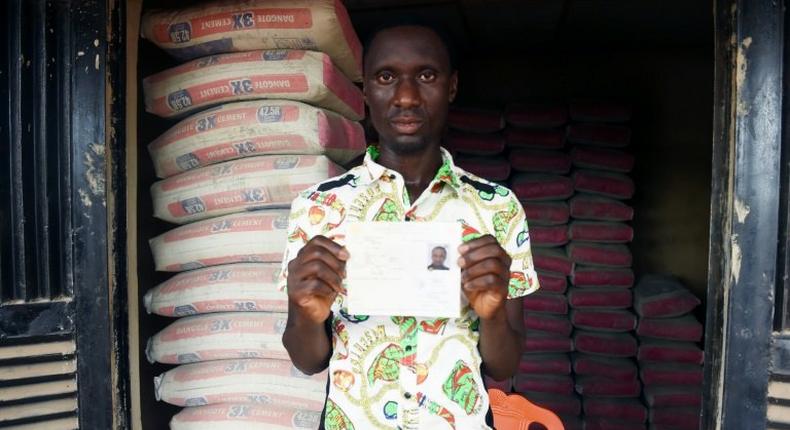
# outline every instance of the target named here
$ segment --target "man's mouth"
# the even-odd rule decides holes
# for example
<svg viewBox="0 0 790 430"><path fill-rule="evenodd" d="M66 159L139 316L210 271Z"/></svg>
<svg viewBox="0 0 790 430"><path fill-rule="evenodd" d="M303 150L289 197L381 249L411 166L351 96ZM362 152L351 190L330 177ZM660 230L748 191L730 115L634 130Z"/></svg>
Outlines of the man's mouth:
<svg viewBox="0 0 790 430"><path fill-rule="evenodd" d="M391 120L391 124L393 128L396 131L401 134L414 134L422 127L423 123L421 119L413 117L396 117Z"/></svg>

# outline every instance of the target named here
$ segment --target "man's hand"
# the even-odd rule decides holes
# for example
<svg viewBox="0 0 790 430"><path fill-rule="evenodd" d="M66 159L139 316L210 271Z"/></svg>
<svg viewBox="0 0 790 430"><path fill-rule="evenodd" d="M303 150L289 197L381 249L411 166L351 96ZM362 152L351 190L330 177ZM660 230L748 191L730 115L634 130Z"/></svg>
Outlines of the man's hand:
<svg viewBox="0 0 790 430"><path fill-rule="evenodd" d="M345 268L349 255L347 250L335 242L323 236L315 236L302 248L294 259L288 265L287 287L289 302L289 312L294 313L293 317L306 323L322 323L329 317L332 305L337 295L343 292L342 282L345 277Z"/></svg>
<svg viewBox="0 0 790 430"><path fill-rule="evenodd" d="M487 235L462 244L459 248L460 257L459 264L462 270L462 289L473 309L482 320L489 320L506 317L505 304L507 300L510 271L511 258L492 235Z"/></svg>

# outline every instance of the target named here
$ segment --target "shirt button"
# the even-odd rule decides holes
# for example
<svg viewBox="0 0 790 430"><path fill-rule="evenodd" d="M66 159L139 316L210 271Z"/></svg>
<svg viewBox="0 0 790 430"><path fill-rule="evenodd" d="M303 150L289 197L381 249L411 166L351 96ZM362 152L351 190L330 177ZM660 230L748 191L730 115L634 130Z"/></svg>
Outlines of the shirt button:
<svg viewBox="0 0 790 430"><path fill-rule="evenodd" d="M407 352L412 350L412 346L409 345L405 347L405 349Z"/></svg>
<svg viewBox="0 0 790 430"><path fill-rule="evenodd" d="M407 392L406 391L403 395L404 398L406 399L410 399L412 397L411 393Z"/></svg>

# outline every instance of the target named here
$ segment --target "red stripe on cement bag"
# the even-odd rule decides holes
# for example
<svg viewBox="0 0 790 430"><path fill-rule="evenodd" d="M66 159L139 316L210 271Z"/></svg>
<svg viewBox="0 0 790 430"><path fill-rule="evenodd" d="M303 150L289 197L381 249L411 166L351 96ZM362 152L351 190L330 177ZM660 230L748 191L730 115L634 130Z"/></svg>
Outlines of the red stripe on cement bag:
<svg viewBox="0 0 790 430"><path fill-rule="evenodd" d="M334 67L326 54L312 51L273 50L269 51L254 51L217 55L194 60L143 79L146 111L162 117L180 116L206 107L224 103L254 99L285 99L306 102L334 111L352 120L361 120L364 116L364 104L361 91L339 71Z"/></svg>
<svg viewBox="0 0 790 430"><path fill-rule="evenodd" d="M581 414L581 402L578 396L572 394L570 395L563 395L547 393L543 393L531 391L522 393L529 401L539 406L549 410L558 415L577 415Z"/></svg>
<svg viewBox="0 0 790 430"><path fill-rule="evenodd" d="M661 339L680 341L686 341L697 342L701 341L703 333L703 326L693 315L689 314L680 317L670 318L641 318L636 333L640 336L644 336Z"/></svg>
<svg viewBox="0 0 790 430"><path fill-rule="evenodd" d="M632 111L631 107L623 103L599 100L575 100L570 103L569 110L570 118L575 121L586 122L611 122L616 123L629 121L632 115Z"/></svg>
<svg viewBox="0 0 790 430"><path fill-rule="evenodd" d="M568 304L564 295L560 294L555 294L538 292L529 295L523 298L523 306L525 311L565 315L568 311Z"/></svg>
<svg viewBox="0 0 790 430"><path fill-rule="evenodd" d="M576 392L585 397L619 397L630 398L639 397L641 390L641 384L637 378L625 381L621 380L615 380L605 377L580 376L576 378L575 385Z"/></svg>
<svg viewBox="0 0 790 430"><path fill-rule="evenodd" d="M570 216L574 219L608 221L632 221L634 212L633 208L620 201L598 196L587 194L581 194L574 197L570 200Z"/></svg>
<svg viewBox="0 0 790 430"><path fill-rule="evenodd" d="M149 40L179 60L188 60L212 54L268 49L301 49L325 52L345 75L355 81L361 81L362 46L353 28L348 12L340 0L255 0L242 2L230 0L220 0L174 11L151 11L143 16L141 26L142 37Z"/></svg>
<svg viewBox="0 0 790 430"><path fill-rule="evenodd" d="M551 150L564 148L565 144L566 136L565 130L537 130L514 128L507 128L504 134L507 146L511 148L521 148L542 149Z"/></svg>
<svg viewBox="0 0 790 430"><path fill-rule="evenodd" d="M529 228L531 244L534 246L551 247L561 246L565 244L569 241L568 230L568 226L566 225L544 226L536 225Z"/></svg>
<svg viewBox="0 0 790 430"><path fill-rule="evenodd" d="M569 355L562 353L560 354L524 354L520 360L519 365L518 372L524 374L548 374L567 375L571 373L571 367Z"/></svg>
<svg viewBox="0 0 790 430"><path fill-rule="evenodd" d="M619 148L629 146L631 139L631 129L625 126L601 124L572 124L568 126L567 135L567 141L575 144Z"/></svg>
<svg viewBox="0 0 790 430"><path fill-rule="evenodd" d="M445 145L449 150L465 154L488 156L496 155L504 151L505 147L504 138L499 134L478 134L455 132L450 131L445 138Z"/></svg>
<svg viewBox="0 0 790 430"><path fill-rule="evenodd" d="M507 106L505 113L505 118L507 123L518 127L533 128L551 128L561 126L567 123L568 117L568 111L564 106L556 105L518 104L512 104Z"/></svg>
<svg viewBox="0 0 790 430"><path fill-rule="evenodd" d="M633 180L629 177L622 174L608 172L587 170L580 170L573 173L573 182L575 190L579 192L594 194L617 199L629 199L634 195L635 187Z"/></svg>
<svg viewBox="0 0 790 430"><path fill-rule="evenodd" d="M220 360L182 365L168 371L155 378L155 393L158 400L179 406L197 406L224 403L256 403L294 409L322 411L326 395L326 372L308 377L295 368L291 362L284 360L254 359L241 359L239 360Z"/></svg>
<svg viewBox="0 0 790 430"><path fill-rule="evenodd" d="M285 155L281 156L262 156L230 161L189 171L160 181L152 185L151 190L154 206L154 216L173 223L181 224L232 213L267 208L288 207L298 193L321 181L340 174L343 170L324 156L306 155Z"/></svg>
<svg viewBox="0 0 790 430"><path fill-rule="evenodd" d="M606 357L577 353L573 355L573 370L577 375L588 376L597 376L610 378L614 380L626 381L637 379L637 364L630 358L620 358Z"/></svg>
<svg viewBox="0 0 790 430"><path fill-rule="evenodd" d="M181 121L151 143L148 147L158 176L164 178L189 170L235 159L261 155L303 154L310 155L326 155L335 162L343 165L363 153L366 145L362 126L333 112L297 102L278 100L261 100L226 104L194 115Z"/></svg>
<svg viewBox="0 0 790 430"><path fill-rule="evenodd" d="M646 386L657 385L690 385L698 387L703 383L704 377L704 371L703 367L695 364L661 363L644 362L640 364L640 378Z"/></svg>
<svg viewBox="0 0 790 430"><path fill-rule="evenodd" d="M566 254L560 250L543 248L533 250L533 263L537 270L555 273L562 275L569 275L572 273L574 264Z"/></svg>
<svg viewBox="0 0 790 430"><path fill-rule="evenodd" d="M570 157L565 153L558 151L528 150L523 149L511 151L509 157L510 163L514 170L524 172L547 173L565 174L570 170L571 164Z"/></svg>
<svg viewBox="0 0 790 430"><path fill-rule="evenodd" d="M626 421L634 421L640 423L644 423L647 419L648 412L646 408L639 399L629 398L622 399L620 398L591 398L583 398L583 411L586 416L614 419L618 419Z"/></svg>
<svg viewBox="0 0 790 430"><path fill-rule="evenodd" d="M631 266L632 262L632 254L626 245L595 244L597 243L571 242L567 248L568 255L574 263L579 264L592 266L615 267L621 267L626 268Z"/></svg>
<svg viewBox="0 0 790 430"><path fill-rule="evenodd" d="M614 357L632 357L637 355L638 346L637 341L630 333L603 333L580 330L577 330L573 335L576 351L584 353L598 355Z"/></svg>
<svg viewBox="0 0 790 430"><path fill-rule="evenodd" d="M565 176L542 174L521 173L514 176L511 180L511 188L521 201L532 201L563 200L569 197L573 194L573 184L571 179Z"/></svg>
<svg viewBox="0 0 790 430"><path fill-rule="evenodd" d="M676 317L689 313L702 302L675 277L667 275L646 275L639 282L635 288L635 294L634 308L641 317L663 318Z"/></svg>
<svg viewBox="0 0 790 430"><path fill-rule="evenodd" d="M504 181L509 178L511 171L511 167L509 163L505 158L497 157L490 158L474 157L457 157L454 161L461 168L475 175L490 181Z"/></svg>
<svg viewBox="0 0 790 430"><path fill-rule="evenodd" d="M614 269L595 267L589 267L577 265L574 269L571 279L571 283L577 287L603 287L608 286L626 288L631 288L634 283L634 272L630 269Z"/></svg>
<svg viewBox="0 0 790 430"><path fill-rule="evenodd" d="M574 166L587 169L603 170L626 173L631 171L634 166L634 156L624 152L616 150L595 148L575 147L571 152L570 157Z"/></svg>
<svg viewBox="0 0 790 430"><path fill-rule="evenodd" d="M570 224L569 231L569 238L575 241L582 241L606 243L627 243L633 241L633 228L627 224L610 222L575 221Z"/></svg>
<svg viewBox="0 0 790 430"><path fill-rule="evenodd" d="M157 271L178 271L191 270L204 267L243 262L277 262L281 260L286 246L287 236L288 210L263 210L219 217L178 227L150 240L150 244L156 265Z"/></svg>
<svg viewBox="0 0 790 430"><path fill-rule="evenodd" d="M573 394L573 378L569 375L544 375L520 374L515 377L514 382L515 391L520 392L531 391L536 392L569 395Z"/></svg>
<svg viewBox="0 0 790 430"><path fill-rule="evenodd" d="M574 347L572 339L567 337L561 337L554 334L531 330L527 330L525 336L525 345L524 352L528 354L559 353L569 353L573 351Z"/></svg>
<svg viewBox="0 0 790 430"><path fill-rule="evenodd" d="M680 363L700 365L703 364L704 357L704 353L695 343L689 342L666 341L662 340L643 338L639 347L638 357L639 361L663 362L668 363Z"/></svg>
<svg viewBox="0 0 790 430"><path fill-rule="evenodd" d="M540 287L540 291L561 294L565 292L567 288L567 277L564 275L559 275L552 273L539 271L538 274L538 278Z"/></svg>
<svg viewBox="0 0 790 430"><path fill-rule="evenodd" d="M700 407L668 407L664 408L651 408L649 412L649 420L652 428L680 430L695 430L699 428L700 414Z"/></svg>
<svg viewBox="0 0 790 430"><path fill-rule="evenodd" d="M186 317L177 320L149 339L146 349L147 358L152 363L156 362L172 364L180 364L225 359L252 358L266 358L287 360L289 357L282 344L281 337L286 325L287 313L234 312L232 313L218 313Z"/></svg>
<svg viewBox="0 0 790 430"><path fill-rule="evenodd" d="M450 128L463 131L477 133L492 133L500 131L506 127L502 113L496 110L488 109L466 108L453 107L449 110L447 121Z"/></svg>
<svg viewBox="0 0 790 430"><path fill-rule="evenodd" d="M658 387L654 386L652 387L645 387L645 399L648 406L652 408L659 407L689 407L693 406L700 407L702 404L702 386L695 387L691 386L666 386Z"/></svg>
<svg viewBox="0 0 790 430"><path fill-rule="evenodd" d="M625 421L617 419L604 418L600 417L585 417L584 422L584 430L646 430L647 428L646 423L631 421Z"/></svg>
<svg viewBox="0 0 790 430"><path fill-rule="evenodd" d="M186 408L174 416L170 422L170 430L288 430L299 429L312 430L318 428L321 420L321 411L317 411L298 409L297 410L270 405L228 403L224 404L211 405Z"/></svg>
<svg viewBox="0 0 790 430"><path fill-rule="evenodd" d="M246 311L287 312L287 294L278 290L277 283L280 270L280 263L241 263L213 267L180 273L147 292L144 298L145 309L149 313L171 317L218 312Z"/></svg>
<svg viewBox="0 0 790 430"><path fill-rule="evenodd" d="M637 326L637 319L635 314L627 310L588 310L572 310L570 316L573 326L583 329L600 331L617 332L633 331Z"/></svg>
<svg viewBox="0 0 790 430"><path fill-rule="evenodd" d="M571 334L573 327L566 315L553 315L534 312L526 312L524 316L524 324L527 329L552 333L567 337Z"/></svg>
<svg viewBox="0 0 790 430"><path fill-rule="evenodd" d="M564 202L528 202L523 204L526 217L530 225L550 225L567 224L569 219L569 206Z"/></svg>
<svg viewBox="0 0 790 430"><path fill-rule="evenodd" d="M582 289L573 287L568 290L568 302L570 306L574 308L597 309L622 309L630 307L633 301L632 290L618 287L606 287L588 288Z"/></svg>

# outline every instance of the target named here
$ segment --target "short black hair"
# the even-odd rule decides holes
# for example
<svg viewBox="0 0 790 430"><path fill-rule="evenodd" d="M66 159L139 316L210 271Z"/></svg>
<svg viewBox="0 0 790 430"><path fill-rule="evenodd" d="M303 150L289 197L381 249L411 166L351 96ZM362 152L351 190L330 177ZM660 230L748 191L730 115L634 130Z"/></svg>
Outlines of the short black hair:
<svg viewBox="0 0 790 430"><path fill-rule="evenodd" d="M381 23L377 26L365 37L363 47L363 56L366 55L373 41L378 34L386 30L398 27L412 26L425 28L433 32L437 35L447 51L451 69L454 71L458 68L458 52L454 40L446 26L441 23L423 19L412 16L396 16Z"/></svg>

